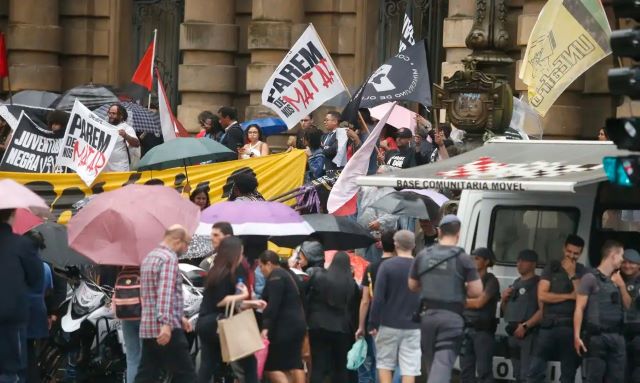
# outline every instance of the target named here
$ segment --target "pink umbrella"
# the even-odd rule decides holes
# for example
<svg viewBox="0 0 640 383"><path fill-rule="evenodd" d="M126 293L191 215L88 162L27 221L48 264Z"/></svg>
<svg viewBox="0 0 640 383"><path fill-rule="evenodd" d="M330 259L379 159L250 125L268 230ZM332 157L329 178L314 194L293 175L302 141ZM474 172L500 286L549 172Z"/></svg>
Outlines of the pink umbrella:
<svg viewBox="0 0 640 383"><path fill-rule="evenodd" d="M32 213L27 209L21 209L16 209L16 213L13 221L12 228L14 233L20 235L24 234L32 229L37 226L43 223L43 219L37 216Z"/></svg>
<svg viewBox="0 0 640 383"><path fill-rule="evenodd" d="M98 264L109 265L138 266L147 254L161 242L166 229L175 224L183 225L191 235L196 229L200 219L200 209L173 189L157 185L138 185L132 184L116 190L99 194L75 215L68 223L68 234L69 246Z"/></svg>
<svg viewBox="0 0 640 383"><path fill-rule="evenodd" d="M415 133L416 125L417 127L416 118L417 114L408 109L398 105L396 105L390 115L387 123L399 129L402 128L408 128ZM389 102L369 109L372 117L373 117L379 120L383 118L391 107L392 107L393 103Z"/></svg>
<svg viewBox="0 0 640 383"><path fill-rule="evenodd" d="M26 187L10 179L2 179L0 182L0 209L20 209L18 208L28 209L35 214L41 216L49 215L49 208L45 201L39 196Z"/></svg>

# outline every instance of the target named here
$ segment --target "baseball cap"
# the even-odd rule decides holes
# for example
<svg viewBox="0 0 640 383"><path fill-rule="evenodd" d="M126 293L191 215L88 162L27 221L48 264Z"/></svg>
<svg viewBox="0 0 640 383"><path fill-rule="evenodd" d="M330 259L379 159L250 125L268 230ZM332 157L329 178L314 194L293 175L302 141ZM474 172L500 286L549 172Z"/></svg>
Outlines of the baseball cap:
<svg viewBox="0 0 640 383"><path fill-rule="evenodd" d="M537 262L538 260L538 255L534 250L528 249L526 249L519 252L517 260L521 260L531 262Z"/></svg>
<svg viewBox="0 0 640 383"><path fill-rule="evenodd" d="M494 254L490 249L482 247L473 250L471 253L472 256L477 256L485 259L491 261L491 265L493 265L494 258L495 260Z"/></svg>
<svg viewBox="0 0 640 383"><path fill-rule="evenodd" d="M453 214L449 214L447 215L446 215L440 220L439 225L440 226L447 224L456 222L459 223L461 222L457 216Z"/></svg>
<svg viewBox="0 0 640 383"><path fill-rule="evenodd" d="M413 137L413 133L407 128L402 128L398 130L397 137L400 138L411 138Z"/></svg>
<svg viewBox="0 0 640 383"><path fill-rule="evenodd" d="M640 264L640 253L637 251L633 249L626 249L623 255L623 259L629 262L637 264Z"/></svg>

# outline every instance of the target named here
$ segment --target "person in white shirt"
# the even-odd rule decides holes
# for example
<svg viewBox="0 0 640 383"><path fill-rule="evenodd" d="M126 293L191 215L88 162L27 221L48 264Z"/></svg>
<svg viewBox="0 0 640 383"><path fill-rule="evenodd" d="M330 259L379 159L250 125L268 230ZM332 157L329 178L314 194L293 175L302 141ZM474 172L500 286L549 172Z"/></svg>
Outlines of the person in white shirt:
<svg viewBox="0 0 640 383"><path fill-rule="evenodd" d="M126 123L128 116L127 110L120 104L114 104L110 106L107 114L109 123L115 126L119 132L115 146L107 164L103 170L107 172L123 172L130 171L130 162L136 155L138 151L134 152L133 148L140 148L140 142L133 128Z"/></svg>

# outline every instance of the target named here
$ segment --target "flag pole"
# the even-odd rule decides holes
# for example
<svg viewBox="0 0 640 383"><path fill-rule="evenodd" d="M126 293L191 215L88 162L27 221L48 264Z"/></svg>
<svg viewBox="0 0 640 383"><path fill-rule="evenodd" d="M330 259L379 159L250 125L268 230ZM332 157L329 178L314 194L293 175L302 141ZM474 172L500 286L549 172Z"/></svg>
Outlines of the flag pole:
<svg viewBox="0 0 640 383"><path fill-rule="evenodd" d="M336 69L337 76L339 80L343 85L350 99L351 99L352 95L342 77L338 69L333 60L329 51L324 44L323 39L319 38L320 43L325 51L327 52L329 56L328 58L331 62L332 66ZM364 130L369 134L369 130L365 121L358 109L358 114L360 122ZM308 24L313 28L314 32L320 37L312 23Z"/></svg>
<svg viewBox="0 0 640 383"><path fill-rule="evenodd" d="M154 66L155 60L156 43L157 39L157 27L154 31L153 43L152 56L151 69L150 67L152 83L152 88L149 92L148 101L148 109L150 109L151 100L153 85Z"/></svg>

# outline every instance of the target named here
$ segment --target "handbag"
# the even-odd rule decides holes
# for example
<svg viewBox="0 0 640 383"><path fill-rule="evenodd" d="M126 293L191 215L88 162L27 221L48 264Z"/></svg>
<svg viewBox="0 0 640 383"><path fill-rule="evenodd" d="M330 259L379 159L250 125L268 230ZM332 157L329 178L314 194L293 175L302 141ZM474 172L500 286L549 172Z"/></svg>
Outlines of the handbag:
<svg viewBox="0 0 640 383"><path fill-rule="evenodd" d="M218 319L218 331L220 342L223 361L227 363L236 361L252 355L256 352L263 349L264 345L258 327L253 310L244 310L237 314L234 314L235 301L231 301L226 305L225 310L226 318Z"/></svg>
<svg viewBox="0 0 640 383"><path fill-rule="evenodd" d="M270 343L268 339L263 339L264 349L260 350L255 353L257 364L258 379L261 380L263 376L264 371L267 358L268 358L269 344Z"/></svg>

